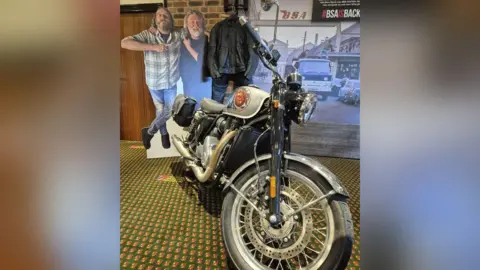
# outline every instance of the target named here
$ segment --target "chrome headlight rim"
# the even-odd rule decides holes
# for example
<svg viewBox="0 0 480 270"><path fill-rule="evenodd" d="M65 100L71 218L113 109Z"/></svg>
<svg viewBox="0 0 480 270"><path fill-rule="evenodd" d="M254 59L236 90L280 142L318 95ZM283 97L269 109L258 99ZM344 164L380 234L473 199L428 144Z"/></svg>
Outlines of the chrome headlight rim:
<svg viewBox="0 0 480 270"><path fill-rule="evenodd" d="M311 117L313 114L316 108L317 101L317 97L315 93L308 92L305 96L300 108L298 115L298 123L299 125L303 125L310 121Z"/></svg>

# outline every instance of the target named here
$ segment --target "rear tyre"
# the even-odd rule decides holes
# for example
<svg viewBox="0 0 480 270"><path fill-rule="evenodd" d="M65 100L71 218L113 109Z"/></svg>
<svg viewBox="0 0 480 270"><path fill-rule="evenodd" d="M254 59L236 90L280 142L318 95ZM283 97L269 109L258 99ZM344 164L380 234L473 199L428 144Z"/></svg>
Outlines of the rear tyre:
<svg viewBox="0 0 480 270"><path fill-rule="evenodd" d="M224 199L222 209L222 230L225 246L230 258L230 264L237 269L296 269L300 266L304 269L321 269L325 270L340 269L345 269L351 256L353 241L353 225L350 211L343 197L332 197L322 200L310 209L301 212L287 220L279 230L268 227L260 217L255 218L255 213L249 205L239 196L234 191L230 191ZM317 197L328 193L331 189L326 180L306 166L295 162L290 162L287 172L290 185L283 188L282 195L283 200L282 209L287 213L301 206L293 207L295 202L302 201L301 205L313 200L313 198L300 198L303 191L312 191ZM257 183L257 172L255 166L242 174L234 186L245 194L249 194L251 190L255 190ZM262 178L268 175L268 164L264 163L260 169ZM318 211L314 212L313 207L323 211L325 219L321 219ZM306 187L300 186L300 182L305 182ZM291 228L292 234L287 233ZM284 238L286 241L277 241Z"/></svg>

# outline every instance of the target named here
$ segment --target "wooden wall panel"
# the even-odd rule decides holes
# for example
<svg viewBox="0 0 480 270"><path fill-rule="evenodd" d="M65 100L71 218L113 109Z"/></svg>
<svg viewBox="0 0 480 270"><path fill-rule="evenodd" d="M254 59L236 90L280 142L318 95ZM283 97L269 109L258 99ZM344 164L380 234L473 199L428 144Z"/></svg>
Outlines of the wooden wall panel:
<svg viewBox="0 0 480 270"><path fill-rule="evenodd" d="M155 108L151 99L148 88L145 83L143 52L129 51L122 48L120 52L121 64L121 120L120 140L141 140L141 128L148 126L155 117ZM122 38L141 32L149 27L153 14L144 13L138 14L121 14L120 21L121 37L120 35L119 45Z"/></svg>
<svg viewBox="0 0 480 270"><path fill-rule="evenodd" d="M355 125L331 123L315 123L311 122L302 127L292 124L292 151L303 155L322 156L343 158L360 159L360 125Z"/></svg>

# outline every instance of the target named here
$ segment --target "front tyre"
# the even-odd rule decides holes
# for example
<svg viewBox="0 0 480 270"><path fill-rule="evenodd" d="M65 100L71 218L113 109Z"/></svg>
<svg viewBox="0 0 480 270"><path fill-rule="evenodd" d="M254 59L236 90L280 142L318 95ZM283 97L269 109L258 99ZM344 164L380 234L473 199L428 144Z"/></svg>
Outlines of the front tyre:
<svg viewBox="0 0 480 270"><path fill-rule="evenodd" d="M353 226L350 211L345 201L339 197L332 197L322 200L311 207L289 218L278 228L273 228L241 197L231 190L224 199L222 210L222 230L224 242L232 264L238 269L323 269L327 270L338 269L345 269L351 256L353 240ZM286 175L288 185L282 188L282 200L281 209L282 215L287 215L309 202L328 193L331 189L325 179L304 165L296 162L290 162ZM252 167L240 176L234 186L248 196L253 196L252 200L260 205L265 204L264 200L255 195L258 185L256 168ZM268 175L268 163L263 163L260 169L262 179Z"/></svg>

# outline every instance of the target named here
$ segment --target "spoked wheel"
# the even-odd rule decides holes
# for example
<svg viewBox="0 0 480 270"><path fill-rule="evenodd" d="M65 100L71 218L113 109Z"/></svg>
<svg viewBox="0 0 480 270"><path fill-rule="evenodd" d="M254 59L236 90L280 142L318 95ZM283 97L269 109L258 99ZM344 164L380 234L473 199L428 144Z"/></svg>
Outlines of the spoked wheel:
<svg viewBox="0 0 480 270"><path fill-rule="evenodd" d="M288 217L279 227L272 227L267 220L240 196L233 192L229 193L223 202L222 221L222 227L225 244L232 261L238 269L345 269L351 254L353 234L351 216L345 202L331 199L324 199L297 214L290 215L295 211L310 202L328 193L329 189L323 179L300 164L292 163L286 173L288 186L283 186L281 194L281 212L283 216ZM255 168L242 175L235 186L258 205L266 204L263 198L256 197L258 178ZM268 173L267 167L263 164L260 177L265 177ZM267 214L268 209L259 208Z"/></svg>

